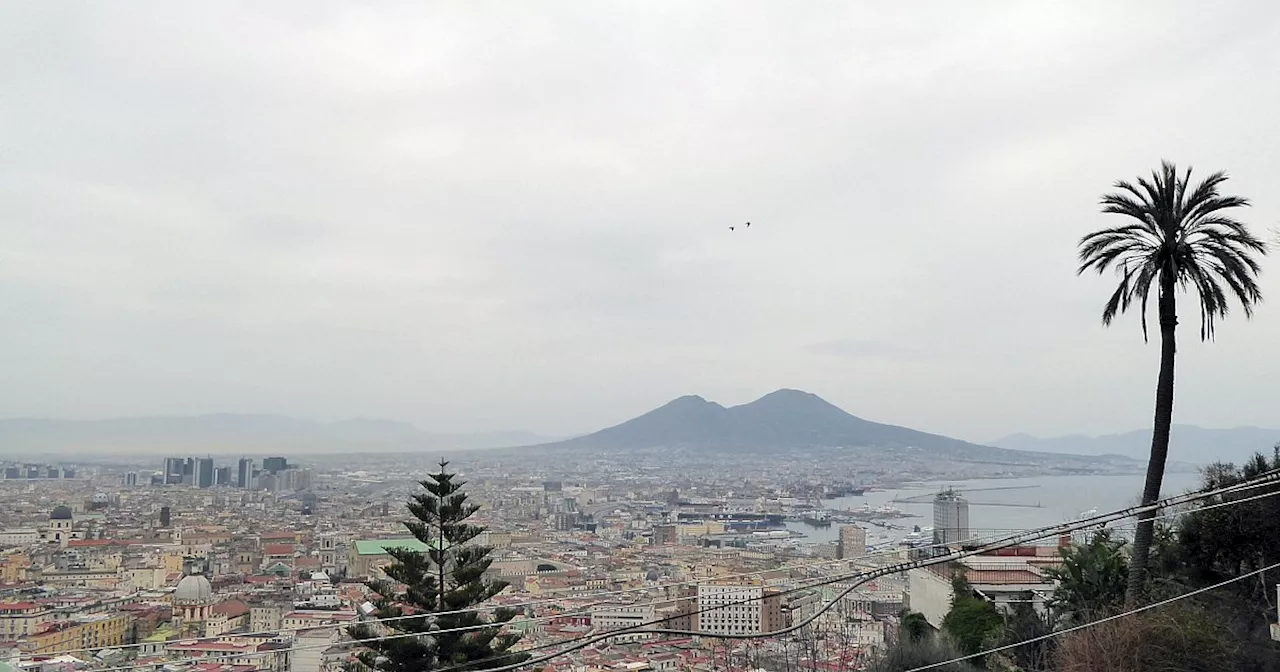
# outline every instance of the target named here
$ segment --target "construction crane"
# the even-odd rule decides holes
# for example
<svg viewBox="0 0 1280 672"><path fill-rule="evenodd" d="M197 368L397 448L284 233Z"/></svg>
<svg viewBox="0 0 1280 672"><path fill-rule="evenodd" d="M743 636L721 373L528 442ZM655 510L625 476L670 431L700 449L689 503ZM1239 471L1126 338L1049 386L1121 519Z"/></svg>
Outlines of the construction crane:
<svg viewBox="0 0 1280 672"><path fill-rule="evenodd" d="M933 493L902 498L895 497L891 502L895 503L931 503L939 494L946 493L961 495L961 490L954 488L947 488L937 493ZM973 506L986 506L1032 508L1043 508L1040 503L1032 504L997 502L975 502L966 500L967 504ZM964 492L984 492L1006 490L1013 490L1037 488L1037 485L1026 485L1022 486L1007 486L984 488L965 489Z"/></svg>

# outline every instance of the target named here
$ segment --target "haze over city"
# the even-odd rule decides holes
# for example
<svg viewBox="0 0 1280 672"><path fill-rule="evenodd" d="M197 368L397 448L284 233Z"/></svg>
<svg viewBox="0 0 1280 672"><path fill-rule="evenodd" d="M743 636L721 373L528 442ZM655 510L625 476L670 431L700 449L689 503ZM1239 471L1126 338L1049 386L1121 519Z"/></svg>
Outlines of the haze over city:
<svg viewBox="0 0 1280 672"><path fill-rule="evenodd" d="M1260 2L684 2L341 1L77 3L52 0L0 5L0 530L0 672L1135 672L1280 670L1280 359L1274 252L1280 247L1280 161L1271 130L1280 114L1280 4Z"/></svg>
<svg viewBox="0 0 1280 672"><path fill-rule="evenodd" d="M1279 114L1280 10L1268 3L972 3L914 8L825 3L597 4L248 3L123 5L43 2L0 6L6 102L0 114L0 312L9 326L0 332L0 417L92 418L237 412L277 413L321 420L393 417L441 433L516 429L563 437L614 424L686 393L738 405L782 386L810 390L856 415L983 443L1007 434L1107 433L1148 427L1159 344L1144 345L1136 314L1104 330L1097 317L1115 279L1075 276L1075 241L1114 220L1098 213L1097 198L1116 179L1141 174L1163 159L1231 174L1230 191L1251 196L1254 206L1239 215L1261 234L1280 220L1280 163L1263 130ZM1275 406L1280 316L1265 302L1250 323L1233 314L1209 345L1182 329L1175 421L1217 427L1269 424ZM1280 294L1277 274L1262 274L1263 293Z"/></svg>

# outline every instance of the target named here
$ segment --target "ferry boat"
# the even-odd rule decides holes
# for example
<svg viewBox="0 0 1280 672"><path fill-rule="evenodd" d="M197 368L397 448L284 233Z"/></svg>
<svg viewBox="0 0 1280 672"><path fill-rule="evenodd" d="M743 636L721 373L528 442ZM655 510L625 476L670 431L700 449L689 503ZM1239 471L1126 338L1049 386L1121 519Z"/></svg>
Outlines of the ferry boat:
<svg viewBox="0 0 1280 672"><path fill-rule="evenodd" d="M929 545L933 543L933 528L929 527L913 531L907 534L903 539L899 541L899 546L912 547L919 547Z"/></svg>

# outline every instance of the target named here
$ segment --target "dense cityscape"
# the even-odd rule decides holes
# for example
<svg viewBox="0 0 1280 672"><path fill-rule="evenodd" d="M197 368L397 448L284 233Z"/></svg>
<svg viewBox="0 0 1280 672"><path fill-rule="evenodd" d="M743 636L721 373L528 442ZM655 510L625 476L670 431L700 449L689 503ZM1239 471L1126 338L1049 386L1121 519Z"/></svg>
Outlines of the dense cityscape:
<svg viewBox="0 0 1280 672"><path fill-rule="evenodd" d="M438 1L104 2L0 2L0 373L0 672L1280 672L1280 422L1276 418L1279 277L1266 264L1280 244L1280 165L1269 139L1280 104L1280 4L1261 2L1014 3Z"/></svg>
<svg viewBox="0 0 1280 672"><path fill-rule="evenodd" d="M0 659L22 669L136 669L319 672L343 669L357 651L345 628L371 616L367 586L391 560L387 547L421 548L404 528L406 501L434 466L416 455L364 455L351 457L141 458L116 464L8 464L0 485ZM472 452L453 458L486 531L476 541L494 549L489 575L511 583L493 602L519 609L509 628L523 634L520 649L662 619L673 629L732 634L768 634L806 620L846 585L838 582L805 591L793 588L957 543L974 535L967 501L952 491L935 495L932 520L888 506L850 506L868 491L899 484L880 474L829 474L824 480L797 474L768 480L765 460L707 472L673 458L679 477L602 457L562 469L554 456L504 451ZM747 662L841 660L851 669L894 638L904 601L939 624L950 603L950 584L941 571L924 569L860 586L798 633L736 645L693 637L623 636L545 664L544 669L746 669ZM1035 546L967 561L969 581L997 601L1029 593L1044 604L1054 587L1043 571L1059 562L1056 538Z"/></svg>

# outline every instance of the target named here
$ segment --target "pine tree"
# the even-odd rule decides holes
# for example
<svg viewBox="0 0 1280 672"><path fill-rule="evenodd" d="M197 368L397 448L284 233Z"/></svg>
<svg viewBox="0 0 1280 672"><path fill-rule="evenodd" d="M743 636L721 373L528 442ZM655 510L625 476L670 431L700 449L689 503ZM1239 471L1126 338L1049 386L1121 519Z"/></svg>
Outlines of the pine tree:
<svg viewBox="0 0 1280 672"><path fill-rule="evenodd" d="M521 635L501 632L503 624L515 617L517 611L505 608L474 610L506 588L508 583L483 577L492 562L491 548L472 543L485 529L466 522L480 507L469 503L462 487L466 482L453 480L456 474L446 472L448 461L439 462L439 471L420 483L426 492L413 496L406 506L416 519L404 523L408 531L428 549L422 552L402 547L389 547L387 551L394 561L382 570L388 579L372 579L366 583L377 596L375 617L395 620L349 627L352 638L360 640L381 636L389 637L360 644L366 649L357 656L364 666L382 672L428 672L438 670L484 670L522 662L531 657L526 653L509 652Z"/></svg>

